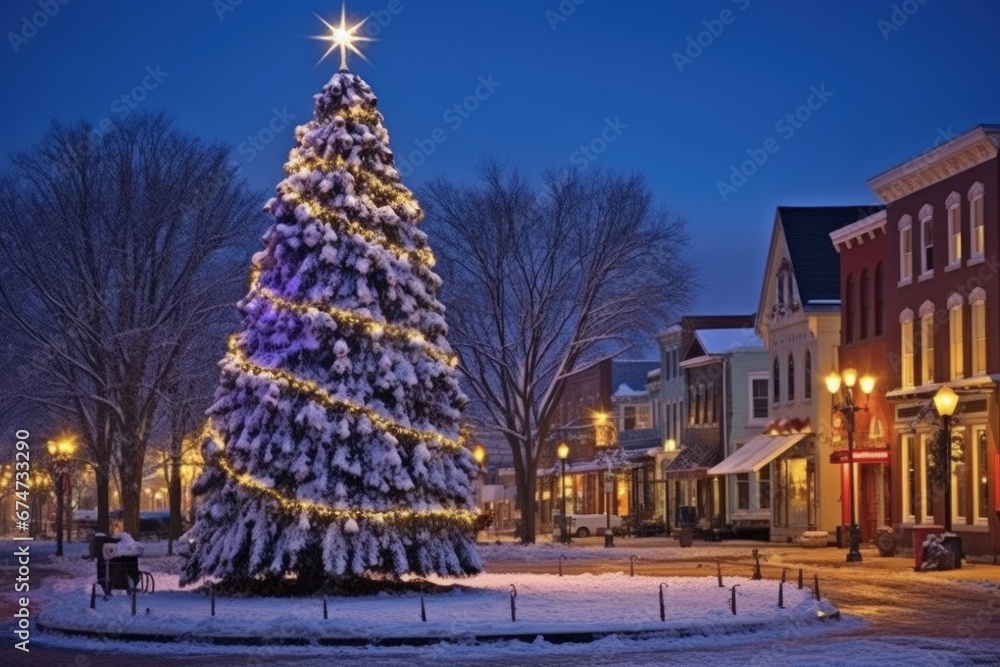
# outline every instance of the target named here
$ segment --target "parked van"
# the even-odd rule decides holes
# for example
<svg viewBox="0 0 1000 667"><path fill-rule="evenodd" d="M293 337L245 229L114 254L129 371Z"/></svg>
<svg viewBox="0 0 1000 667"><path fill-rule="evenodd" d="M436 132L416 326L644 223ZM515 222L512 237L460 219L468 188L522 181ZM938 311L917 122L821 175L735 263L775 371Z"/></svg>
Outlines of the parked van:
<svg viewBox="0 0 1000 667"><path fill-rule="evenodd" d="M594 535L605 535L608 518L606 514L569 514L569 534L576 537L585 538ZM553 538L558 540L562 535L562 515L557 511L553 516ZM612 515L610 518L612 531L621 527L622 521L620 516Z"/></svg>

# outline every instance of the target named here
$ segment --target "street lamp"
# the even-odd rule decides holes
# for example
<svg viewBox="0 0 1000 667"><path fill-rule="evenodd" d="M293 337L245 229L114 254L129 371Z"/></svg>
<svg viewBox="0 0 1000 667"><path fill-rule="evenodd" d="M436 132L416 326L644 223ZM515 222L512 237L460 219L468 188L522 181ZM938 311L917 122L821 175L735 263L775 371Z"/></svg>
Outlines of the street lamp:
<svg viewBox="0 0 1000 667"><path fill-rule="evenodd" d="M57 543L55 556L63 556L64 495L69 484L67 465L77 446L71 437L65 437L58 440L48 441L47 449L55 465L56 473L56 490L57 500L56 521Z"/></svg>
<svg viewBox="0 0 1000 667"><path fill-rule="evenodd" d="M944 461L944 531L946 535L944 541L955 555L955 566L960 568L961 550L960 536L947 536L952 530L951 463L951 419L958 405L959 397L949 386L944 385L934 395L933 400L936 410L943 420L944 432L943 442L939 443L939 466L942 457Z"/></svg>
<svg viewBox="0 0 1000 667"><path fill-rule="evenodd" d="M569 522L566 511L566 460L569 454L569 447L567 443L563 442L557 446L557 457L561 460L562 468L561 485L562 489L561 512L562 521L561 542L567 545L570 541L569 528Z"/></svg>
<svg viewBox="0 0 1000 667"><path fill-rule="evenodd" d="M862 410L867 411L869 398L875 384L875 379L867 374L859 379L856 369L848 368L841 373L831 372L825 380L828 391L834 398L833 410L840 412L845 416L848 444L848 465L850 496L849 500L851 512L850 517L849 551L846 558L846 562L862 562L862 556L859 549L860 543L860 531L857 523L855 497L856 493L853 450L854 446L854 413ZM865 406L854 405L854 386L859 383L866 398ZM839 391L842 395L839 403L835 400Z"/></svg>

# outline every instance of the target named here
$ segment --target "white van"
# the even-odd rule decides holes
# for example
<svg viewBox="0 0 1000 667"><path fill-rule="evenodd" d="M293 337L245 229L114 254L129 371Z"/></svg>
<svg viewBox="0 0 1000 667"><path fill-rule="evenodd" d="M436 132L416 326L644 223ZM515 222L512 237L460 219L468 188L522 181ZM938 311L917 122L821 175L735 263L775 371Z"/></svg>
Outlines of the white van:
<svg viewBox="0 0 1000 667"><path fill-rule="evenodd" d="M568 514L570 535L580 538L585 538L594 535L605 535L608 519L606 514ZM553 538L558 540L562 535L562 517L558 511L553 514ZM622 521L620 516L613 515L609 518L612 530L620 528Z"/></svg>

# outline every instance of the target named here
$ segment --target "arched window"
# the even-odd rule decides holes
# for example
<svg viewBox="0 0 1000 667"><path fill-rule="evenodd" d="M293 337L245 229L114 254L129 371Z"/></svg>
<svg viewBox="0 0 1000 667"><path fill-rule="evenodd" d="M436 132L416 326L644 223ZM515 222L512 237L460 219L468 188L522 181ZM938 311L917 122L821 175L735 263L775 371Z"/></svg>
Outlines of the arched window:
<svg viewBox="0 0 1000 667"><path fill-rule="evenodd" d="M773 403L777 404L780 400L780 364L778 358L775 358L773 362Z"/></svg>
<svg viewBox="0 0 1000 667"><path fill-rule="evenodd" d="M874 336L883 336L885 332L885 311L884 270L883 263L879 262L876 266L874 292L875 302L874 325Z"/></svg>
<svg viewBox="0 0 1000 667"><path fill-rule="evenodd" d="M805 399L811 399L811 385L812 381L811 370L811 352L806 349L804 357L804 387L803 394Z"/></svg>
<svg viewBox="0 0 1000 667"><path fill-rule="evenodd" d="M855 286L853 274L849 274L845 282L844 305L844 340L847 344L854 342L855 300Z"/></svg>
<svg viewBox="0 0 1000 667"><path fill-rule="evenodd" d="M794 362L794 358L792 354L789 354L788 359L787 373L788 377L788 400L791 401L795 399L795 381Z"/></svg>
<svg viewBox="0 0 1000 667"><path fill-rule="evenodd" d="M863 340L867 338L869 334L869 327L871 300L870 291L870 283L868 270L864 269L861 274L859 289L860 314L859 319L859 334L858 339Z"/></svg>

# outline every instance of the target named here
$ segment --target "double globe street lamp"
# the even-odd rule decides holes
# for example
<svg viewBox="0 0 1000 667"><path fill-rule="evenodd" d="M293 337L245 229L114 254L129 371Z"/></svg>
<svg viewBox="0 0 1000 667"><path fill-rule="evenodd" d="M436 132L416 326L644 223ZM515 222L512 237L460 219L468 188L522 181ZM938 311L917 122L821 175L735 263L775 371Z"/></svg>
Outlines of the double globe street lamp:
<svg viewBox="0 0 1000 667"><path fill-rule="evenodd" d="M857 524L855 496L856 498L854 450L854 412L868 410L868 401L876 380L868 374L859 379L856 369L848 368L839 373L833 371L826 377L825 382L828 390L833 397L833 410L844 415L848 441L848 465L850 496L849 502L851 511L850 515L849 550L846 558L846 562L862 562L860 550L860 531ZM861 406L854 403L854 388L857 383L865 395L865 404ZM838 402L838 392L840 397Z"/></svg>

